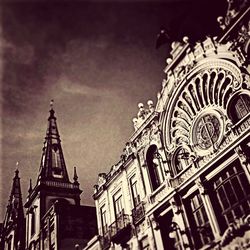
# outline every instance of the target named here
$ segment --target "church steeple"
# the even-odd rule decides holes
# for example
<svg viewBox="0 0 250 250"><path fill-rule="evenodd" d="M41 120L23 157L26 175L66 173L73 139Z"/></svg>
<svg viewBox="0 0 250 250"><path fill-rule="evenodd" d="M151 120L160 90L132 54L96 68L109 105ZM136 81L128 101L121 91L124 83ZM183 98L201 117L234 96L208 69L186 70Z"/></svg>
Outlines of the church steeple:
<svg viewBox="0 0 250 250"><path fill-rule="evenodd" d="M53 105L53 101L51 101L49 113L47 129L44 143L42 151L42 156L38 176L37 181L32 187L31 182L29 188L27 200L25 206L27 209L28 213L34 212L39 214L39 218L42 219L43 216L48 210L52 205L52 204L58 200L65 200L71 204L80 205L80 197L81 191L79 187L79 183L75 181L71 182L69 178L65 162L59 133L57 125L57 119L55 115L55 111ZM31 217L28 223L29 227L32 228L32 222ZM31 238L31 231L31 228L29 234Z"/></svg>
<svg viewBox="0 0 250 250"><path fill-rule="evenodd" d="M2 234L2 238L8 239L10 234L14 236L12 240L15 247L15 249L24 249L22 248L17 248L20 247L24 247L24 242L25 230L24 232L25 223L23 207L21 189L19 173L19 169L16 169L15 174L13 181L10 195L4 220Z"/></svg>
<svg viewBox="0 0 250 250"><path fill-rule="evenodd" d="M48 120L48 125L44 144L41 162L39 175L38 180L54 180L52 179L60 180L64 182L68 182L70 180L69 179L65 163L62 149L61 144L60 136L58 131L56 119L55 114L55 112L53 108L53 101L52 99L50 106L50 108Z"/></svg>

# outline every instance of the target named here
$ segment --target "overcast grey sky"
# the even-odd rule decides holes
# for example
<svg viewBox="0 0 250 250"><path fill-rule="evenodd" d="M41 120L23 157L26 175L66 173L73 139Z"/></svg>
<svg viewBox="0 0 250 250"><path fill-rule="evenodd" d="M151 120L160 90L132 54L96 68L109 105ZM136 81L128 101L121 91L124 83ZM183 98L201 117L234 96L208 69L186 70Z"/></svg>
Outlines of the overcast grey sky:
<svg viewBox="0 0 250 250"><path fill-rule="evenodd" d="M124 146L133 131L132 118L138 113L137 104L151 99L155 101L157 92L161 89L161 82L164 77L163 70L169 51L169 44L155 51L156 36L162 25L168 28L174 40L180 40L185 35L189 35L193 40L204 38L206 33L214 34L218 31L216 27L216 17L225 11L225 0L195 0L176 1L118 1L113 2L101 1L77 1L55 2L12 1L1 5L1 31L0 35L1 75L1 118L1 154L0 219L3 217L9 194L13 175L18 160L22 185L23 201L26 199L29 177L35 183L39 167L42 148L45 135L50 99L55 99L55 108L67 169L72 177L73 167L77 167L80 183L83 190L82 203L93 204L92 196L98 173L109 171L110 167L118 161ZM219 3L216 9L212 3Z"/></svg>

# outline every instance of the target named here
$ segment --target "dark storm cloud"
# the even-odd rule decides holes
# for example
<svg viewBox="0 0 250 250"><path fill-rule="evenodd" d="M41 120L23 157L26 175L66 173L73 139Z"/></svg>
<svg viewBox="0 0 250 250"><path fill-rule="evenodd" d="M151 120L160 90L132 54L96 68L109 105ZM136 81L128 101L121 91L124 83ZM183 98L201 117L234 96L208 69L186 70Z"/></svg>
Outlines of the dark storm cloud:
<svg viewBox="0 0 250 250"><path fill-rule="evenodd" d="M223 3L211 13L212 1L184 1L148 2L136 1L113 3L75 1L55 2L18 2L2 4L1 62L3 66L2 79L2 160L1 164L2 174L2 195L1 204L5 206L9 193L5 190L10 187L16 161L20 162L19 167L23 186L23 193L25 198L29 178L36 180L46 128L48 109L50 99L55 99L55 108L68 170L72 176L73 166L77 166L81 185L84 190L83 202L91 203L92 188L99 172L108 171L112 165L118 161L123 148L132 131L132 118L137 114L137 103L151 99L156 100L156 93L160 90L166 56L168 58L169 44L155 51L155 38L161 26L167 27L174 39L180 40L185 35L191 36L191 40L200 39L207 33L215 34L217 30L215 26L217 15L224 10Z"/></svg>

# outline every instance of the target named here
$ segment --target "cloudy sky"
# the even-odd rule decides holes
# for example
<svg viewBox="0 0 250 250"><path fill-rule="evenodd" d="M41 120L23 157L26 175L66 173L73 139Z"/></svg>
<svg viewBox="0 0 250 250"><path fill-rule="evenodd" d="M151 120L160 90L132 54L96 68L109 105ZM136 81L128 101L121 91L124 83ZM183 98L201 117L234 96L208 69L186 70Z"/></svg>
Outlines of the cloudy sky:
<svg viewBox="0 0 250 250"><path fill-rule="evenodd" d="M181 40L184 35L190 36L192 40L203 39L207 33L215 35L218 31L216 24L216 17L225 12L226 0L214 0L122 1L49 1L6 1L1 4L0 54L1 98L1 115L0 188L0 222L3 217L9 194L13 175L18 161L22 186L23 200L26 199L29 177L35 182L38 171L46 128L50 100L55 99L55 109L65 158L69 175L72 176L73 166L77 167L82 190L82 204L93 204L92 196L98 173L108 171L119 159L124 146L133 131L132 119L138 113L137 104L151 99L155 101L164 75L165 60L168 56L170 45L167 44L156 51L155 46L156 36L162 26L167 27L173 40Z"/></svg>

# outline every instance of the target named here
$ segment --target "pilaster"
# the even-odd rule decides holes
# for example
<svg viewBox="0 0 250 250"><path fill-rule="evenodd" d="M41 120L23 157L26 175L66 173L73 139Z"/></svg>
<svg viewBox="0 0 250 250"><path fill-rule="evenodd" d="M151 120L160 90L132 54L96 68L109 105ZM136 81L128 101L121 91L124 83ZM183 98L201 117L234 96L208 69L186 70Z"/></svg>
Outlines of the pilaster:
<svg viewBox="0 0 250 250"><path fill-rule="evenodd" d="M211 203L210 197L209 196L208 191L206 187L206 180L201 180L201 178L199 178L196 180L196 184L198 187L199 193L201 194L201 198L210 223L212 231L214 235L215 240L220 238L220 228L216 217L215 212Z"/></svg>

